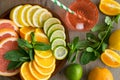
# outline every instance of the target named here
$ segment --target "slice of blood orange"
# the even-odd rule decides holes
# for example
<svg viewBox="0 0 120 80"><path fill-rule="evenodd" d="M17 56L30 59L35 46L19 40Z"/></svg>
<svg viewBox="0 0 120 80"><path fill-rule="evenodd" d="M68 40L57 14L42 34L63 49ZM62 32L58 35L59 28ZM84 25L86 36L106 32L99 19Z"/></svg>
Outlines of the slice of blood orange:
<svg viewBox="0 0 120 80"><path fill-rule="evenodd" d="M72 14L68 12L66 14L66 19L68 27L73 30L84 31L88 31L92 28L93 28L96 23L97 23L98 19L98 10L95 4L89 0L78 0L74 2L70 5L70 9L74 11L76 14L77 15L73 14Z"/></svg>

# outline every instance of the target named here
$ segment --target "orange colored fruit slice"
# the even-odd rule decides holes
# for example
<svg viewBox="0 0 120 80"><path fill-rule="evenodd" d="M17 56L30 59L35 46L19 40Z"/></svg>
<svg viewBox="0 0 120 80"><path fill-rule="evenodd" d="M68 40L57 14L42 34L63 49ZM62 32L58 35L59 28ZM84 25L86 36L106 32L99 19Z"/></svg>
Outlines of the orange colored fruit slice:
<svg viewBox="0 0 120 80"><path fill-rule="evenodd" d="M23 27L21 28L20 29L20 37L26 40L31 41L31 35L30 37L31 32L34 32L35 28L31 27Z"/></svg>
<svg viewBox="0 0 120 80"><path fill-rule="evenodd" d="M30 62L29 65L30 73L34 76L35 80L48 80L50 78L51 74L49 75L43 75L38 72L34 67L32 62Z"/></svg>
<svg viewBox="0 0 120 80"><path fill-rule="evenodd" d="M48 58L40 58L39 56L35 55L34 57L35 61L37 64L38 65L42 67L43 68L48 68L52 67L55 63L55 58L56 57L52 56Z"/></svg>
<svg viewBox="0 0 120 80"><path fill-rule="evenodd" d="M26 62L22 64L20 71L20 75L22 79L23 80L36 80L30 72L29 67L29 62Z"/></svg>
<svg viewBox="0 0 120 80"><path fill-rule="evenodd" d="M120 67L120 55L113 51L109 49L106 49L104 53L102 53L101 58L101 59L105 65L106 64L107 66L114 67Z"/></svg>
<svg viewBox="0 0 120 80"><path fill-rule="evenodd" d="M55 69L55 65L56 67L55 63L52 67L48 68L42 68L41 66L37 65L35 61L33 61L33 65L34 67L40 74L45 75L49 75L53 73Z"/></svg>
<svg viewBox="0 0 120 80"><path fill-rule="evenodd" d="M99 8L101 11L102 12L107 15L111 15L111 16L120 14L120 4L114 0L101 0L99 7Z"/></svg>

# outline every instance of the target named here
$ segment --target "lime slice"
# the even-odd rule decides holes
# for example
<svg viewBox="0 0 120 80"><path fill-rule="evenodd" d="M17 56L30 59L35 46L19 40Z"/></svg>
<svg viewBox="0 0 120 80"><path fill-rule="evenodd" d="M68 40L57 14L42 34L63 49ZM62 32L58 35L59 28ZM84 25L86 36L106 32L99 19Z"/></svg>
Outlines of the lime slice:
<svg viewBox="0 0 120 80"><path fill-rule="evenodd" d="M56 38L61 38L65 40L66 38L65 32L61 30L56 30L51 34L50 38L50 42L51 42Z"/></svg>
<svg viewBox="0 0 120 80"><path fill-rule="evenodd" d="M49 37L52 32L56 30L61 30L65 31L63 25L59 24L55 24L53 25L48 29L47 36Z"/></svg>
<svg viewBox="0 0 120 80"><path fill-rule="evenodd" d="M39 22L39 18L43 12L48 12L47 9L39 8L41 9L37 9L33 14L32 21L33 19L33 25L36 27L41 27L41 24Z"/></svg>
<svg viewBox="0 0 120 80"><path fill-rule="evenodd" d="M23 27L23 24L22 26L18 20L18 16L19 18L18 11L21 10L19 9L23 7L23 5L18 5L20 6L17 6L11 10L10 15L10 19L13 20L14 23L19 27Z"/></svg>
<svg viewBox="0 0 120 80"><path fill-rule="evenodd" d="M58 46L54 49L53 53L56 59L58 60L62 60L67 56L68 52L67 48L63 46Z"/></svg>
<svg viewBox="0 0 120 80"><path fill-rule="evenodd" d="M52 14L49 12L43 12L39 18L39 22L41 23L41 26L43 26L44 22L48 19L52 17Z"/></svg>
<svg viewBox="0 0 120 80"><path fill-rule="evenodd" d="M21 6L23 7L19 9L18 14L19 15L18 20L19 21L21 25L25 26L29 26L29 23L28 25L27 21L25 17L26 11L27 10L31 7L33 6L31 5L27 4L23 6Z"/></svg>
<svg viewBox="0 0 120 80"><path fill-rule="evenodd" d="M60 38L57 38L53 40L51 44L51 49L53 50L58 46L63 45L61 46L66 46L66 44L65 40Z"/></svg>
<svg viewBox="0 0 120 80"><path fill-rule="evenodd" d="M34 13L36 10L42 8L38 5L35 5L31 7L27 10L26 15L26 19L28 23L30 26L34 26L32 22L32 18Z"/></svg>
<svg viewBox="0 0 120 80"><path fill-rule="evenodd" d="M50 19L46 20L43 26L43 29L46 34L51 25L56 24L61 24L60 20L56 18L48 18Z"/></svg>

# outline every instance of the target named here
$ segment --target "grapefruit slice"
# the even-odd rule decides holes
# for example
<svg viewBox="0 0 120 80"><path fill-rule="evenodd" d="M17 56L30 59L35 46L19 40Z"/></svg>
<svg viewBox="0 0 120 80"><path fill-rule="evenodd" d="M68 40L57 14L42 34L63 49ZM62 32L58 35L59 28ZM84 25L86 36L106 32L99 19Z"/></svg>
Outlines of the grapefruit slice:
<svg viewBox="0 0 120 80"><path fill-rule="evenodd" d="M18 32L19 29L18 28L11 20L4 19L0 19L0 29L6 28L10 28Z"/></svg>
<svg viewBox="0 0 120 80"><path fill-rule="evenodd" d="M5 40L0 41L0 63L2 63L0 66L0 75L5 76L11 76L15 75L19 72L18 68L17 70L7 70L7 67L10 61L6 60L4 57L5 53L11 50L17 49L17 45L18 47L17 42L17 38L15 37L9 37L7 38L3 39Z"/></svg>

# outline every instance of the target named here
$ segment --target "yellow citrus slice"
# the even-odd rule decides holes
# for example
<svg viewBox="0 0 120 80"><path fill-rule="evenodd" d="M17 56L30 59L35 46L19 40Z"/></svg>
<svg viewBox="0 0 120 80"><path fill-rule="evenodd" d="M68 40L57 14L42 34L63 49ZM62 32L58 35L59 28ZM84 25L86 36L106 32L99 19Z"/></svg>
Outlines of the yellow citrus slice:
<svg viewBox="0 0 120 80"><path fill-rule="evenodd" d="M19 9L18 14L19 15L18 20L21 25L25 26L29 26L29 23L28 25L27 21L25 17L27 17L25 15L27 10L31 7L33 6L31 5L27 4L23 6Z"/></svg>
<svg viewBox="0 0 120 80"><path fill-rule="evenodd" d="M112 67L120 67L120 55L117 53L109 49L106 49L104 53L102 53L101 58L101 59L103 62L104 63L109 66Z"/></svg>
<svg viewBox="0 0 120 80"><path fill-rule="evenodd" d="M34 32L35 28L31 27L23 27L21 28L20 29L20 37L26 40L31 41L31 35L30 37L31 32Z"/></svg>
<svg viewBox="0 0 120 80"><path fill-rule="evenodd" d="M40 22L39 24L39 18L41 15L41 13L46 12L48 12L47 9L44 9L43 8L36 10L33 14L33 18L32 16L33 21L33 25L36 27L42 27L41 24Z"/></svg>
<svg viewBox="0 0 120 80"><path fill-rule="evenodd" d="M36 29L35 32L35 40L39 42L49 43L49 41L46 35L44 34L42 29Z"/></svg>
<svg viewBox="0 0 120 80"><path fill-rule="evenodd" d="M10 19L13 20L13 21L18 27L22 27L24 26L20 24L18 20L18 17L21 15L18 15L19 11L23 6L24 5L21 5L17 6L11 10L10 15Z"/></svg>
<svg viewBox="0 0 120 80"><path fill-rule="evenodd" d="M114 50L120 50L120 29L119 29L115 31L110 35L109 42L109 48L113 49Z"/></svg>
<svg viewBox="0 0 120 80"><path fill-rule="evenodd" d="M116 15L120 14L120 4L114 0L101 0L99 7L102 12L107 15Z"/></svg>
<svg viewBox="0 0 120 80"><path fill-rule="evenodd" d="M43 75L50 75L54 72L56 64L55 66L55 63L52 67L48 68L43 68L38 65L37 65L35 61L33 61L33 65L36 70Z"/></svg>
<svg viewBox="0 0 120 80"><path fill-rule="evenodd" d="M52 56L52 51L50 50L45 51L35 50L35 55L39 56L41 58L48 58Z"/></svg>
<svg viewBox="0 0 120 80"><path fill-rule="evenodd" d="M30 26L34 26L32 22L33 22L32 19L33 15L36 10L42 8L38 5L35 5L31 7L27 10L26 15L26 19L28 23Z"/></svg>
<svg viewBox="0 0 120 80"><path fill-rule="evenodd" d="M42 27L43 27L43 23L48 19L52 17L52 14L49 12L44 12L40 15L42 16L39 16L39 21Z"/></svg>
<svg viewBox="0 0 120 80"><path fill-rule="evenodd" d="M24 62L21 67L20 70L20 75L22 79L23 80L36 80L30 72L29 67L29 62Z"/></svg>
<svg viewBox="0 0 120 80"><path fill-rule="evenodd" d="M35 68L34 69L33 62L30 62L29 65L30 72L35 78L35 80L48 80L50 78L51 74L49 75L44 75L40 74Z"/></svg>
<svg viewBox="0 0 120 80"><path fill-rule="evenodd" d="M52 56L48 58L40 58L39 56L35 55L34 57L35 59L35 63L36 61L37 65L41 66L43 68L48 68L52 67L55 63L55 58L56 57Z"/></svg>

